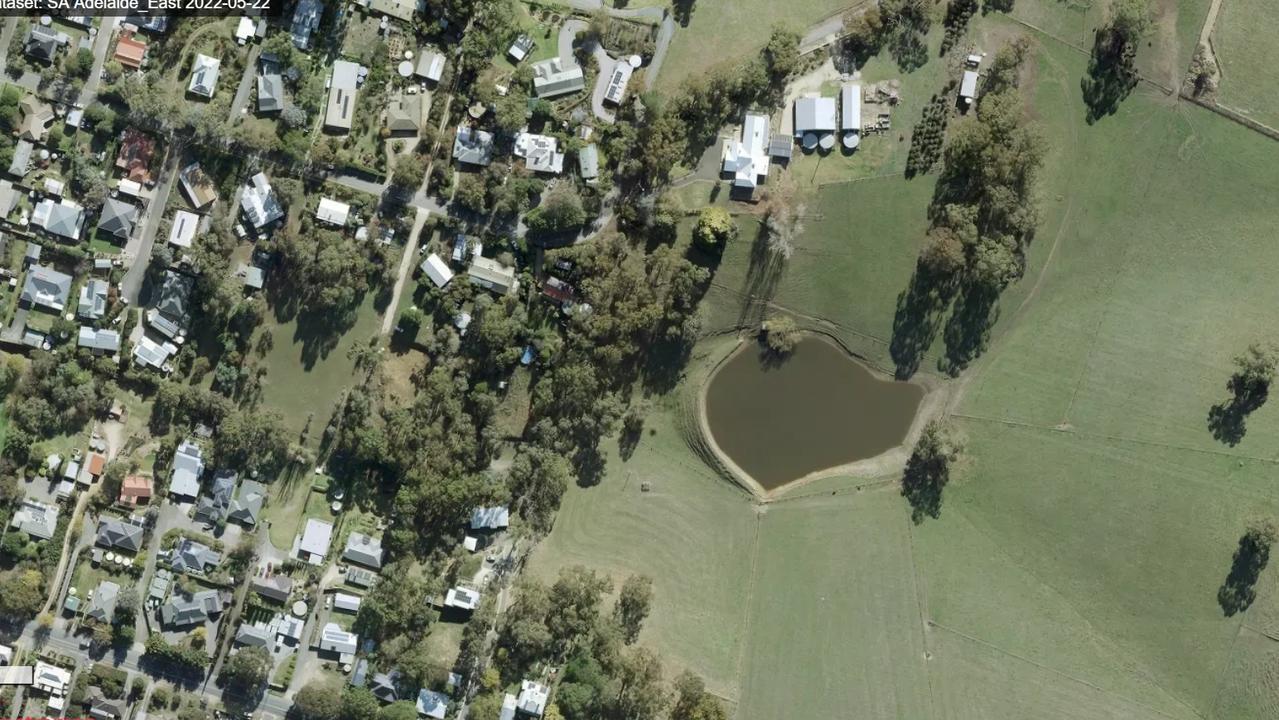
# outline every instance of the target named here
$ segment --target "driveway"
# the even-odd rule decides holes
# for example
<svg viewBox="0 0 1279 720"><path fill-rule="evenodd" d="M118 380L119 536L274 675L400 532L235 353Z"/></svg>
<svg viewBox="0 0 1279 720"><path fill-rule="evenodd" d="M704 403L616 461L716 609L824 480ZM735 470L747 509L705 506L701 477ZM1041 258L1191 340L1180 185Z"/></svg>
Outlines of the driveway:
<svg viewBox="0 0 1279 720"><path fill-rule="evenodd" d="M229 122L233 123L239 118L253 88L256 75L258 58L261 51L261 45L254 45L250 50L245 68L232 103L230 107Z"/></svg>
<svg viewBox="0 0 1279 720"><path fill-rule="evenodd" d="M125 254L129 259L129 267L121 284L123 296L128 300L130 304L136 306L138 297L150 258L152 247L176 177L182 152L178 149L171 149L166 158L152 200L143 212L142 230L129 239L125 249Z"/></svg>
<svg viewBox="0 0 1279 720"><path fill-rule="evenodd" d="M589 44L589 49L598 64L598 72L592 97L592 113L599 119L611 124L615 121L615 114L604 105L604 98L614 69L618 61L613 58L596 42L592 40ZM588 28L588 23L578 19L570 19L563 24L559 32L559 56L565 64L576 63L572 46L578 34Z"/></svg>
<svg viewBox="0 0 1279 720"><path fill-rule="evenodd" d="M86 107L95 101L100 84L102 71L106 61L112 38L117 27L122 21L122 17L102 17L93 46L94 61L89 77L81 89L76 103L81 107ZM0 42L7 42L0 38ZM2 47L9 47L6 43Z"/></svg>

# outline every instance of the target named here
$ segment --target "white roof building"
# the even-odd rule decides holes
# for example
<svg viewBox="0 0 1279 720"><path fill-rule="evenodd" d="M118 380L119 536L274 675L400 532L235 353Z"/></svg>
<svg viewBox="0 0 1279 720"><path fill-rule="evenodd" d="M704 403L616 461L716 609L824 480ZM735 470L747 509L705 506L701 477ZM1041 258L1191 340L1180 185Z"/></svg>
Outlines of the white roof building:
<svg viewBox="0 0 1279 720"><path fill-rule="evenodd" d="M420 268L425 275L429 277L436 287L442 288L450 282L454 276L453 272L443 260L437 254L432 253L422 262Z"/></svg>
<svg viewBox="0 0 1279 720"><path fill-rule="evenodd" d="M303 560L313 565L321 565L326 557L332 537L333 526L329 523L313 518L308 520L303 532L295 539L294 555Z"/></svg>
<svg viewBox="0 0 1279 720"><path fill-rule="evenodd" d="M545 685L529 680L523 680L521 684L521 690L517 698L516 706L518 711L526 715L538 717L542 716L549 698L549 688Z"/></svg>
<svg viewBox="0 0 1279 720"><path fill-rule="evenodd" d="M181 498L188 498L193 500L199 495L200 479L205 469L201 448L190 440L186 440L177 448L171 464L172 468L169 490L171 495Z"/></svg>
<svg viewBox="0 0 1279 720"><path fill-rule="evenodd" d="M616 64L610 77L608 86L605 92L604 100L615 105L620 105L624 97L626 89L634 70L631 64L624 59Z"/></svg>
<svg viewBox="0 0 1279 720"><path fill-rule="evenodd" d="M284 216L284 211L274 193L268 179L264 173L260 172L253 176L243 190L242 195L242 208L245 215L255 229L261 229Z"/></svg>
<svg viewBox="0 0 1279 720"><path fill-rule="evenodd" d="M448 698L445 694L421 688L416 703L416 708L419 716L439 720L443 720L446 716L448 704Z"/></svg>
<svg viewBox="0 0 1279 720"><path fill-rule="evenodd" d="M354 613L358 612L361 602L360 596L339 592L334 594L333 607L337 610L350 613Z"/></svg>
<svg viewBox="0 0 1279 720"><path fill-rule="evenodd" d="M841 91L841 128L844 134L843 142L846 147L852 148L858 146L861 129L861 92L860 85L856 83L849 83L842 86Z"/></svg>
<svg viewBox="0 0 1279 720"><path fill-rule="evenodd" d="M965 70L963 74L959 93L959 97L970 104L975 99L977 90L977 83L979 76L975 70Z"/></svg>
<svg viewBox="0 0 1279 720"><path fill-rule="evenodd" d="M722 169L723 173L733 175L733 186L743 188L754 189L768 174L771 162L769 152L770 130L770 121L766 115L747 113L744 119L741 139L729 139L725 141L722 154L723 164Z"/></svg>
<svg viewBox="0 0 1279 720"><path fill-rule="evenodd" d="M557 57L533 65L534 76L533 81L535 95L539 98L548 99L580 91L585 88L585 78L582 68L575 63L565 64L561 59Z"/></svg>
<svg viewBox="0 0 1279 720"><path fill-rule="evenodd" d="M200 217L194 213L184 210L178 210L172 219L170 235L168 239L169 243L182 248L187 248L191 247L199 225Z"/></svg>
<svg viewBox="0 0 1279 720"><path fill-rule="evenodd" d="M350 206L348 204L327 198L321 198L316 211L316 218L323 222L337 226L345 226L347 222L350 210Z"/></svg>
<svg viewBox="0 0 1279 720"><path fill-rule="evenodd" d="M64 695L71 681L71 672L67 670L37 660L34 667L34 680L33 685L35 689L50 695Z"/></svg>
<svg viewBox="0 0 1279 720"><path fill-rule="evenodd" d="M220 60L203 54L197 54L193 66L187 92L208 98L212 98L216 89L220 70Z"/></svg>
<svg viewBox="0 0 1279 720"><path fill-rule="evenodd" d="M145 367L150 367L157 370L163 370L167 361L178 349L175 345L167 341L162 344L157 343L143 334L133 348L133 355L134 361Z"/></svg>
<svg viewBox="0 0 1279 720"><path fill-rule="evenodd" d="M481 595L478 591L472 589L460 587L454 587L447 591L444 603L444 607L449 608L455 608L468 611L473 611L478 607Z"/></svg>
<svg viewBox="0 0 1279 720"><path fill-rule="evenodd" d="M140 182L124 178L119 181L117 188L119 192L132 197L140 197L143 188Z"/></svg>
<svg viewBox="0 0 1279 720"><path fill-rule="evenodd" d="M439 52L422 50L419 55L415 70L415 74L430 81L437 82L441 80L446 61L445 56Z"/></svg>
<svg viewBox="0 0 1279 720"><path fill-rule="evenodd" d="M495 260L483 257L477 254L468 269L468 275L472 283L502 295L507 295L518 289L519 283L515 276L515 268L503 265Z"/></svg>
<svg viewBox="0 0 1279 720"><path fill-rule="evenodd" d="M358 646L358 636L343 630L336 623L327 623L323 628L318 648L319 650L339 655L339 661L345 664L350 662L353 658Z"/></svg>
<svg viewBox="0 0 1279 720"><path fill-rule="evenodd" d="M328 102L325 113L325 126L330 128L350 131L355 111L360 70L360 65L349 61L339 60L334 63L330 79Z"/></svg>
<svg viewBox="0 0 1279 720"><path fill-rule="evenodd" d="M835 97L802 97L795 100L794 107L794 134L798 137L809 132L819 133L835 132L837 115Z"/></svg>
<svg viewBox="0 0 1279 720"><path fill-rule="evenodd" d="M514 150L516 156L524 158L528 169L534 172L557 174L562 174L565 154L558 151L558 144L556 138L549 136L522 132L516 135Z"/></svg>

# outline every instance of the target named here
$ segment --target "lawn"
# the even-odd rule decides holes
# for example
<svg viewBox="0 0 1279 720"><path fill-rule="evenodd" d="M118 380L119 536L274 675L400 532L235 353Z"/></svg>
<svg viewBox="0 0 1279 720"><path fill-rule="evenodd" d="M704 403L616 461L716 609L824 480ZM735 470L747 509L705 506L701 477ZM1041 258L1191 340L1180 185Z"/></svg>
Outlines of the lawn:
<svg viewBox="0 0 1279 720"><path fill-rule="evenodd" d="M627 463L612 455L600 486L571 489L551 535L539 548L530 567L544 578L563 565L582 563L619 578L640 571L655 577L655 605L640 641L662 652L669 673L691 666L736 707L738 719L835 716L853 707L860 718L1245 718L1273 716L1279 672L1279 584L1273 567L1262 576L1256 604L1244 613L1226 617L1216 597L1247 518L1279 514L1273 481L1279 410L1268 403L1250 416L1246 435L1234 447L1214 440L1205 423L1210 406L1225 399L1232 357L1252 342L1276 341L1271 309L1279 302L1272 188L1279 187L1279 147L1259 134L1149 89L1138 89L1114 115L1087 126L1079 86L1087 56L1042 36L1033 52L1034 113L1047 143L1039 227L1025 277L1005 292L987 354L955 382L954 424L966 439L966 454L945 493L940 518L913 527L892 486L854 492L846 480L828 480L761 509L724 483L684 440L690 394L727 341L711 338L696 348L685 386L657 402L638 450ZM933 177L877 179L825 187L810 200L807 228L770 295L805 324L832 332L878 364L886 364L896 296L906 286L923 233ZM737 217L744 236L727 249L703 308L708 333L739 324L742 293L762 286L750 269L751 216ZM650 478L654 491L643 495L635 485ZM1007 21L976 17L976 26Z"/></svg>
<svg viewBox="0 0 1279 720"><path fill-rule="evenodd" d="M262 361L269 370L263 382L263 399L267 405L283 412L290 440L297 438L308 425L307 443L313 447L318 445L322 428L328 421L343 390L353 385L354 363L348 356L349 349L356 344L366 343L380 331L380 315L374 306L374 292L370 292L358 309L354 325L337 337L326 329L300 324L297 317L282 321L271 314L263 325L272 336L274 346Z"/></svg>
<svg viewBox="0 0 1279 720"><path fill-rule="evenodd" d="M1279 75L1266 59L1273 58L1279 47L1272 29L1279 26L1279 5L1263 0L1231 0L1222 3L1213 33L1213 44L1222 74L1219 97L1221 103L1273 128L1279 128Z"/></svg>
<svg viewBox="0 0 1279 720"><path fill-rule="evenodd" d="M678 26L660 70L658 88L668 90L675 87L685 78L703 74L712 67L738 61L758 53L767 41L774 25L782 24L802 33L804 29L828 16L839 12L852 3L848 0L795 0L791 2L777 2L773 0L701 0L694 5L687 27Z"/></svg>
<svg viewBox="0 0 1279 720"><path fill-rule="evenodd" d="M293 540L302 527L306 517L315 517L331 522L333 518L329 510L325 493L313 489L313 483L327 480L308 471L302 470L283 476L275 483L271 500L264 512L264 518L269 523L271 543L278 549L287 553L291 549Z"/></svg>
<svg viewBox="0 0 1279 720"><path fill-rule="evenodd" d="M535 46L520 63L528 65L558 56L559 52L558 41L558 30L561 23L569 14L568 10L561 11L539 8L531 10L529 6L521 2L515 4L515 20L521 30L535 41ZM507 73L513 72L516 65L503 47L494 63L495 67ZM545 15L546 21L535 17L534 13ZM552 17L557 15L561 22L553 22Z"/></svg>

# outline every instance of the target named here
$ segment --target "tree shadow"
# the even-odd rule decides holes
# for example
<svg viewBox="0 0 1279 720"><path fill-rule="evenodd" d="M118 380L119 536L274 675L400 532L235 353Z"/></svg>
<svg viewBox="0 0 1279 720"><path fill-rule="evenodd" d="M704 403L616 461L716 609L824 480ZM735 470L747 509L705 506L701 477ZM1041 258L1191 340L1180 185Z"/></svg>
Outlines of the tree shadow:
<svg viewBox="0 0 1279 720"><path fill-rule="evenodd" d="M939 369L954 378L986 350L991 330L999 316L998 308L999 292L970 284L956 300L943 334L946 349L938 364Z"/></svg>
<svg viewBox="0 0 1279 720"><path fill-rule="evenodd" d="M890 353L896 366L895 376L900 380L907 380L917 372L941 325L942 317L954 294L954 284L928 270L918 261L907 288L898 295L892 335L890 342Z"/></svg>
<svg viewBox="0 0 1279 720"><path fill-rule="evenodd" d="M1234 376L1226 386L1236 393L1228 400L1213 406L1209 411L1207 420L1209 429L1215 439L1232 447L1238 444L1246 433L1246 420L1248 415L1263 405L1268 397L1268 385L1247 391L1242 386L1242 382L1238 376Z"/></svg>
<svg viewBox="0 0 1279 720"><path fill-rule="evenodd" d="M687 27L691 19L696 0L673 0L671 9L674 20L682 27Z"/></svg>
<svg viewBox="0 0 1279 720"><path fill-rule="evenodd" d="M1218 601L1224 614L1228 617L1247 609L1256 598L1255 585L1261 572L1267 565L1271 547L1258 542L1251 533L1246 533L1240 538L1238 548L1234 554L1231 568L1225 580L1218 591Z"/></svg>
<svg viewBox="0 0 1279 720"><path fill-rule="evenodd" d="M738 318L738 325L757 324L763 321L768 306L785 271L785 260L768 247L768 229L762 222L758 227L751 249L748 268L744 286L744 295Z"/></svg>
<svg viewBox="0 0 1279 720"><path fill-rule="evenodd" d="M1101 28L1096 31L1087 73L1081 81L1083 98L1087 106L1086 119L1089 125L1116 112L1120 103L1130 94L1137 84L1137 75L1134 62L1135 51L1116 33L1107 28Z"/></svg>

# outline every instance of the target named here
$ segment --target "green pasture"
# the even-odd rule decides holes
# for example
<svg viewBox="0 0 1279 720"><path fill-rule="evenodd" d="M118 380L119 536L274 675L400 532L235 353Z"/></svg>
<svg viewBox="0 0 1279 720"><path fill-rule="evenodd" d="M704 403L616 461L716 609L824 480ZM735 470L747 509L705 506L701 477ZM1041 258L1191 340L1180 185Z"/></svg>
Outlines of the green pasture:
<svg viewBox="0 0 1279 720"><path fill-rule="evenodd" d="M1271 61L1279 49L1273 29L1279 26L1279 5L1263 0L1223 0L1213 33L1213 44L1221 72L1219 99L1221 103L1271 127L1279 128L1279 77Z"/></svg>

